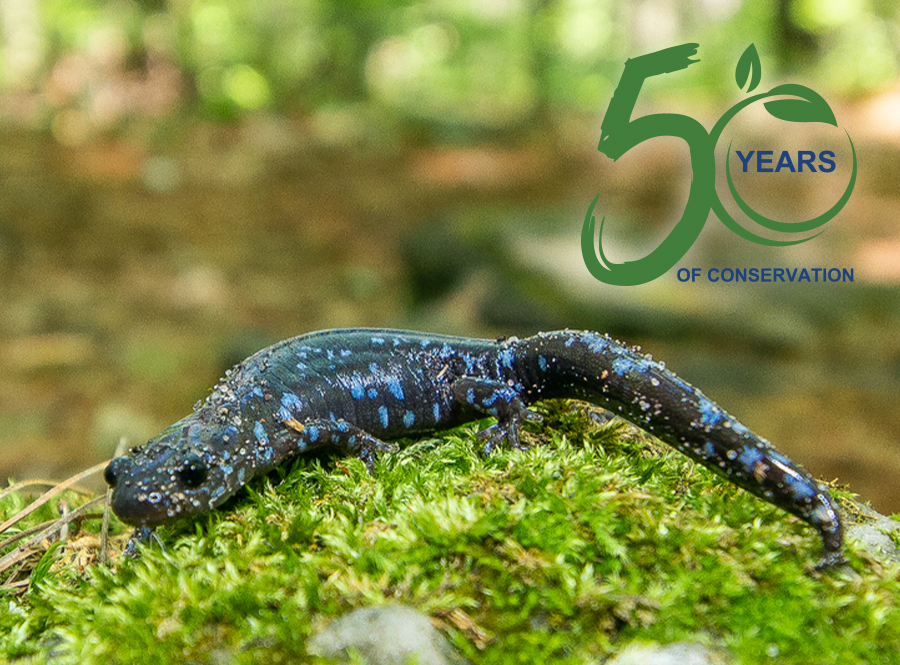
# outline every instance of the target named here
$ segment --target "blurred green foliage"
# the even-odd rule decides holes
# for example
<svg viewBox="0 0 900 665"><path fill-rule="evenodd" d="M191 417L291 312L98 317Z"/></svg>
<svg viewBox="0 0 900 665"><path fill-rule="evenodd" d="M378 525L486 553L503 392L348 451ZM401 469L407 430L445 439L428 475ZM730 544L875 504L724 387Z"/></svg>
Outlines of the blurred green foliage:
<svg viewBox="0 0 900 665"><path fill-rule="evenodd" d="M763 56L764 85L775 85L775 77L800 76L824 93L863 94L891 82L898 74L900 6L887 0L691 0L624 3L611 0L245 0L18 0L0 5L3 37L0 86L6 91L37 93L37 103L28 107L40 121L108 127L129 116L197 112L225 120L261 109L302 114L336 105L370 103L407 121L497 129L538 125L557 111L602 112L626 57L686 41L699 41L706 70L692 83L710 94L731 93L733 67L744 48L753 41ZM60 109L75 109L83 115L58 117ZM679 82L659 82L663 89Z"/></svg>

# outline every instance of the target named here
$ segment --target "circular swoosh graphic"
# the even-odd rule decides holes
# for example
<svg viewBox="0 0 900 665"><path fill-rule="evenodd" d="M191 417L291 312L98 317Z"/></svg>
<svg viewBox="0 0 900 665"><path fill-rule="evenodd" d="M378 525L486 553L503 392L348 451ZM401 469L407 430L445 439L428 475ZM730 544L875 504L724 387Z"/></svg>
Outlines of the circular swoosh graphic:
<svg viewBox="0 0 900 665"><path fill-rule="evenodd" d="M733 182L730 171L731 142L726 159L726 179L733 198L742 211L752 220L761 226L772 231L787 233L804 233L818 229L836 216L848 201L855 185L857 173L857 157L852 140L847 133L853 156L852 172L848 185L841 197L832 207L817 217L801 222L783 222L765 217L751 208L740 196ZM717 196L713 204L713 208L720 219L725 225L739 236L762 245L777 246L792 245L802 243L818 236L821 232L799 239L778 241L762 237L748 230L736 222L726 210Z"/></svg>

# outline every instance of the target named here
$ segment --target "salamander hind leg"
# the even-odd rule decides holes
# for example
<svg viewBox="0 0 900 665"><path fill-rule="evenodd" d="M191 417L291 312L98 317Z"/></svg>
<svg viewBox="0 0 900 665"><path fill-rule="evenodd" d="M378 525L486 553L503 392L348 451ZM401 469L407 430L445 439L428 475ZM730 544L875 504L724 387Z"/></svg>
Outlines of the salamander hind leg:
<svg viewBox="0 0 900 665"><path fill-rule="evenodd" d="M374 470L375 460L379 454L397 452L397 446L384 442L360 428L355 426L344 420L316 419L300 423L295 422L285 423L300 435L301 448L308 445L310 448L322 446L333 446L362 460L371 474Z"/></svg>
<svg viewBox="0 0 900 665"><path fill-rule="evenodd" d="M506 439L513 448L520 449L528 448L519 441L519 431L523 421L541 422L543 417L525 406L516 390L505 383L478 378L462 377L454 382L452 386L453 397L459 402L468 405L485 414L496 418L498 422L477 433L479 440L485 441L483 450L485 454L490 454L496 445Z"/></svg>

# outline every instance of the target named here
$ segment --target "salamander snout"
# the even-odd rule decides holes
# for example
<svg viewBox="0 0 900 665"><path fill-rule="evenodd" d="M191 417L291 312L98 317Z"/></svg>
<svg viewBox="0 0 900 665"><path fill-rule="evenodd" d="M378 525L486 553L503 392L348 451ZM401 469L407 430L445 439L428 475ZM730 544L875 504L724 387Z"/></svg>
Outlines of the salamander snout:
<svg viewBox="0 0 900 665"><path fill-rule="evenodd" d="M116 515L125 522L140 527L151 526L177 518L194 514L210 508L211 491L207 484L212 479L215 485L224 491L224 485L218 477L211 478L214 474L208 461L204 460L204 456L195 452L167 449L163 455L156 457L133 453L129 455L113 459L104 471L104 479L112 490L111 505Z"/></svg>
<svg viewBox="0 0 900 665"><path fill-rule="evenodd" d="M242 484L245 470L237 467L228 450L220 452L223 443L207 425L191 416L172 425L146 444L132 448L126 455L113 459L104 470L104 479L112 490L111 508L122 521L137 527L150 527L173 520L198 514L216 506L233 494Z"/></svg>
<svg viewBox="0 0 900 665"><path fill-rule="evenodd" d="M114 489L120 476L121 466L125 459L121 457L117 457L111 461L104 471L104 479L110 488Z"/></svg>

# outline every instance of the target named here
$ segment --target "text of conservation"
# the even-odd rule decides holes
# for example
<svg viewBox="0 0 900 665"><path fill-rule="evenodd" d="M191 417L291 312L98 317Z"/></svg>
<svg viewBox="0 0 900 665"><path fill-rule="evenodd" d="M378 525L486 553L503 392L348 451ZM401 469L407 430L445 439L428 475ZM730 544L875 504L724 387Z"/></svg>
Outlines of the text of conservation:
<svg viewBox="0 0 900 665"><path fill-rule="evenodd" d="M854 282L854 270L845 268L752 268L683 268L678 269L676 276L679 282L696 282L705 279L710 282L735 283L749 282L753 283L760 282L764 283L771 282L793 283Z"/></svg>

